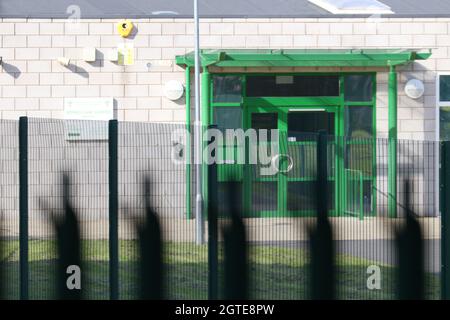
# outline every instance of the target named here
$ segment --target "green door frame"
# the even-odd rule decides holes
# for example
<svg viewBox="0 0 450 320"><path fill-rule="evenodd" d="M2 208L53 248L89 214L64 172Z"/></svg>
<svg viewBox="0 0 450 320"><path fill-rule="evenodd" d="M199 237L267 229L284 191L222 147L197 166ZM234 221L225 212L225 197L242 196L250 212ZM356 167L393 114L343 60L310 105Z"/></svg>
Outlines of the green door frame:
<svg viewBox="0 0 450 320"><path fill-rule="evenodd" d="M206 113L209 119L214 119L214 107L234 107L243 109L243 128L248 128L248 110L255 107L264 108L268 110L273 107L277 110L280 108L324 108L328 110L334 110L335 114L335 131L336 137L343 137L345 133L345 108L353 106L372 106L373 126L373 130L374 142L376 135L376 72L350 72L328 73L313 72L305 73L281 73L283 75L338 75L340 80L340 96L334 97L246 97L246 79L247 75L278 75L279 73L259 73L232 72L228 73L221 73L209 74L201 80L208 79L207 91L209 105L206 104L206 99L202 99L203 106L207 106L209 112ZM363 74L369 74L373 76L373 96L372 101L366 102L346 102L344 96L344 79L346 75L360 75ZM212 75L229 76L238 76L242 77L242 96L241 101L231 102L222 102L218 103L213 101L213 84ZM343 214L345 208L346 184L343 178L345 165L344 161L345 143L342 139L337 139L336 144L336 170L335 179L337 179L335 194L335 212L331 215L336 215ZM376 143L373 144L372 197L373 206L371 214L376 214L376 196L375 192L376 178ZM245 174L246 169L244 165L244 173L242 176L243 184L248 182L250 177ZM248 188L244 186L243 195L243 199L249 199ZM245 212L250 212L249 208L244 204L244 208ZM274 216L271 214L263 214L255 216ZM207 198L206 189L204 194ZM202 85L203 89L206 81ZM208 124L212 124L209 120Z"/></svg>
<svg viewBox="0 0 450 320"><path fill-rule="evenodd" d="M280 153L284 154L288 153L285 146L290 143L287 141L281 141L281 139L287 139L287 116L290 111L294 109L298 110L311 111L320 107L325 112L334 114L335 130L334 135L338 137L342 126L341 124L343 120L340 108L336 105L321 105L321 98L314 102L310 99L306 100L312 105L302 105L297 100L305 100L300 98L290 99L289 105L284 105L286 98L280 99L271 99L271 105L259 106L257 102L253 101L244 105L244 130L251 128L251 116L255 113L278 113L278 129L280 133L279 139ZM287 211L287 199L288 193L287 186L289 179L285 173L277 173L275 178L262 179L258 181L272 181L277 182L277 199L278 204L277 211L269 211L255 212L251 210L251 201L252 197L251 193L252 187L250 183L254 181L251 173L251 169L249 165L244 165L244 193L243 197L247 214L250 217L272 217L315 216L315 211ZM330 210L330 216L335 216L340 212L341 198L338 194L339 190L340 173L339 165L343 163L338 155L335 159L335 171L333 175L335 196L335 201L334 210Z"/></svg>

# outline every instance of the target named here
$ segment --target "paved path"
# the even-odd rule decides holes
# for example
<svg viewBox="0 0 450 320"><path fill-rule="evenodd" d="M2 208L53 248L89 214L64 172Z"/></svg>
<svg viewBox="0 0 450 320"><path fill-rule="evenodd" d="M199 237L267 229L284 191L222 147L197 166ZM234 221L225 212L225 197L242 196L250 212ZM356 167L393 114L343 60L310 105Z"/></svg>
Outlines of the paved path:
<svg viewBox="0 0 450 320"><path fill-rule="evenodd" d="M303 241L308 239L308 229L314 226L315 219L311 218L257 218L255 219L245 219L248 233L247 238L251 241ZM394 239L396 230L404 223L404 219L375 218L367 218L362 221L355 218L330 218L335 238L341 240L383 240ZM165 241L188 242L195 240L195 220L187 220L183 218L172 217L160 219ZM95 219L82 219L80 223L83 237L91 239L108 239L109 224L107 219L99 218ZM39 238L54 237L54 232L50 224L45 219L29 219L29 235L33 238ZM440 218L420 218L424 239L440 239ZM136 239L135 225L136 220L126 219L119 219L119 234L121 239ZM4 219L2 229L2 235L8 237L18 237L18 219ZM219 224L223 225L227 222L222 220ZM205 225L205 236L208 230Z"/></svg>

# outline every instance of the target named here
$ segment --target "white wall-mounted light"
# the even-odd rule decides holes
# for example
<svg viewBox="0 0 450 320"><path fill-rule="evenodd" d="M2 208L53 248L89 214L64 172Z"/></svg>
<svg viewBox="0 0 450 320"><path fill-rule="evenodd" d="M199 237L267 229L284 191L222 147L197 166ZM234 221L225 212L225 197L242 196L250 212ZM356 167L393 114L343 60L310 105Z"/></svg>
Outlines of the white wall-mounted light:
<svg viewBox="0 0 450 320"><path fill-rule="evenodd" d="M57 59L58 63L59 63L64 66L66 67L69 66L70 62L70 58L62 57L58 57Z"/></svg>
<svg viewBox="0 0 450 320"><path fill-rule="evenodd" d="M423 82L417 79L411 79L406 83L405 88L405 94L409 97L413 99L417 99L423 96L425 90Z"/></svg>
<svg viewBox="0 0 450 320"><path fill-rule="evenodd" d="M167 99L174 101L179 99L183 96L184 92L184 88L183 84L179 81L175 80L171 80L166 83L164 87L164 94Z"/></svg>

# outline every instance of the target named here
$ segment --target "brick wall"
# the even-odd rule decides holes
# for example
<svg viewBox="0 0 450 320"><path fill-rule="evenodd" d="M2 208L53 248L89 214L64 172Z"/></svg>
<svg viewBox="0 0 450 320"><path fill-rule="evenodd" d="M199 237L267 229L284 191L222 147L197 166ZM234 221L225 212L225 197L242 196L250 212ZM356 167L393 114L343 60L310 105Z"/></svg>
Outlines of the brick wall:
<svg viewBox="0 0 450 320"><path fill-rule="evenodd" d="M116 33L115 26L117 20L83 20L75 25L60 19L3 19L0 23L0 55L5 63L0 73L0 116L5 119L16 119L21 115L40 117L63 118L63 98L68 97L88 97L111 96L115 97L118 119L128 121L183 122L185 118L185 99L174 102L163 97L162 86L166 81L174 79L184 81L184 71L174 64L168 67L147 65L163 60L173 62L175 56L192 50L193 40L193 20L181 19L143 19L134 21L138 32L129 39L124 40ZM201 25L201 46L211 48L348 48L413 47L436 48L431 59L403 68L399 78L399 137L409 139L433 139L435 135L435 80L437 71L450 71L450 19L385 19L381 20L343 19L204 19ZM379 135L384 136L387 131L387 73L381 72L378 76L377 118ZM132 66L122 66L102 58L121 41L134 42L136 63ZM416 101L404 96L403 87L407 79L414 77L425 81L426 94ZM89 63L82 60L82 51L84 46L97 47L97 62ZM71 58L72 64L68 68L60 65L55 59L61 56ZM278 71L293 71L286 69Z"/></svg>

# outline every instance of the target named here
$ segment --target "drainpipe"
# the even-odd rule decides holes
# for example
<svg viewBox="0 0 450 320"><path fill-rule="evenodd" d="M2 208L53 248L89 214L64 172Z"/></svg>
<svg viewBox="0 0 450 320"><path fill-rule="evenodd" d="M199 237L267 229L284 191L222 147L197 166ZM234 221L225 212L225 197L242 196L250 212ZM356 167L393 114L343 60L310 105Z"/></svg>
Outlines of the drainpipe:
<svg viewBox="0 0 450 320"><path fill-rule="evenodd" d="M186 94L185 92L186 100L186 133L187 131L186 140L185 154L186 164L186 218L191 220L192 216L191 195L191 110L190 95L191 91L190 74L191 69L188 65L185 72L186 80Z"/></svg>
<svg viewBox="0 0 450 320"><path fill-rule="evenodd" d="M397 98L398 100L397 93L397 74L395 65L391 65L390 67L388 83L388 95L389 99L388 106L388 125L389 129L388 140L388 212L390 218L397 218Z"/></svg>

